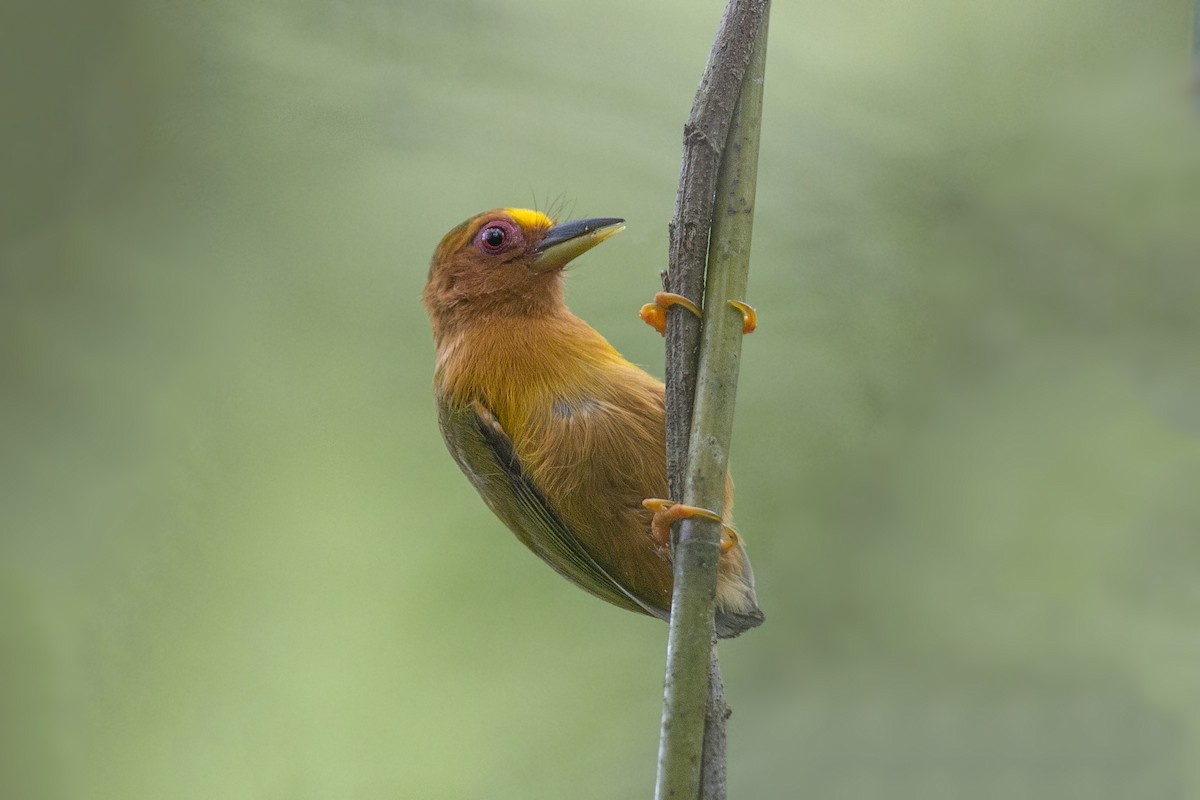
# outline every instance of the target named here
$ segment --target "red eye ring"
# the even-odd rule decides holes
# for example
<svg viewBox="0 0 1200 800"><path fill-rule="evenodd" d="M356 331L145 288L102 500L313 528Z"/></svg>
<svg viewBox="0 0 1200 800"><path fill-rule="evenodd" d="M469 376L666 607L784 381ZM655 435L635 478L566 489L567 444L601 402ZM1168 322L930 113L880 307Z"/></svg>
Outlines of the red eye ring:
<svg viewBox="0 0 1200 800"><path fill-rule="evenodd" d="M481 252L487 255L498 255L511 249L522 241L521 231L517 226L505 219L494 219L487 222L479 231L475 238L476 246Z"/></svg>

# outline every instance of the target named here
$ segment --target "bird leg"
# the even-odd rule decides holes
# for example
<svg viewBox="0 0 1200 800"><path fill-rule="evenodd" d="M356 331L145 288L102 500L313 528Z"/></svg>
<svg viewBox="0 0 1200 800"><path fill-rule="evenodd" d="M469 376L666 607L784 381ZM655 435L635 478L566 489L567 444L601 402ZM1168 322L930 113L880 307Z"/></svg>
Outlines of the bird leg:
<svg viewBox="0 0 1200 800"><path fill-rule="evenodd" d="M701 316L700 310L689 300L681 295L664 291L655 294L654 302L643 306L639 314L642 320L656 329L660 334L665 335L666 325L666 312L673 305L681 306L697 316ZM743 301L734 300L727 303L742 314L743 322L743 334L753 333L757 326L757 314L755 310Z"/></svg>
<svg viewBox="0 0 1200 800"><path fill-rule="evenodd" d="M642 320L656 329L660 334L665 336L666 324L666 313L668 308L673 305L677 305L686 309L698 317L701 317L701 313L697 306L684 296L670 292L660 291L654 295L654 302L644 305L640 311L639 315Z"/></svg>
<svg viewBox="0 0 1200 800"><path fill-rule="evenodd" d="M661 547L667 547L671 541L670 531L673 523L690 518L698 518L721 522L721 516L707 509L675 503L669 500L652 498L643 501L643 506L655 513L651 523L651 535ZM723 524L720 543L721 553L726 553L738 543L738 535L732 527Z"/></svg>

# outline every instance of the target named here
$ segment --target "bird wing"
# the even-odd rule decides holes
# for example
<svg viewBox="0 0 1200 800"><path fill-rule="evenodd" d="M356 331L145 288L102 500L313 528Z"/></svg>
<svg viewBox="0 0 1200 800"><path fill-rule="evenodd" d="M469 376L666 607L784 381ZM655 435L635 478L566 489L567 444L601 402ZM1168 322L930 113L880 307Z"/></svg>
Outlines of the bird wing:
<svg viewBox="0 0 1200 800"><path fill-rule="evenodd" d="M467 406L452 405L439 399L438 406L440 428L451 454L493 512L511 529L524 544L560 574L587 591L617 606L661 617L663 612L648 607L638 600L607 573L588 552L522 467L513 443L493 413L478 400Z"/></svg>

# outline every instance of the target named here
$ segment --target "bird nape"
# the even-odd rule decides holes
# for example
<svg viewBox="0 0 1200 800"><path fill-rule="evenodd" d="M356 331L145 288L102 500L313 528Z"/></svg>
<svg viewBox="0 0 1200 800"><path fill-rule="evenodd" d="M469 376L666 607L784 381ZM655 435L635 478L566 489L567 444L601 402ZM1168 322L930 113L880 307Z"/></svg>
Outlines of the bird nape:
<svg viewBox="0 0 1200 800"><path fill-rule="evenodd" d="M722 519L724 526L718 570L715 622L718 635L727 639L762 623L751 566L740 535L731 527L732 485L727 479L725 505L719 515L657 499L667 495L664 385L623 358L601 335L569 311L563 300L563 268L573 259L625 228L623 219L587 219L560 224L538 211L498 208L473 217L447 233L433 255L422 300L431 320L436 345L435 392L440 428L451 455L490 508L525 545L571 582L612 604L666 620L669 616L673 579L669 525L690 514Z"/></svg>

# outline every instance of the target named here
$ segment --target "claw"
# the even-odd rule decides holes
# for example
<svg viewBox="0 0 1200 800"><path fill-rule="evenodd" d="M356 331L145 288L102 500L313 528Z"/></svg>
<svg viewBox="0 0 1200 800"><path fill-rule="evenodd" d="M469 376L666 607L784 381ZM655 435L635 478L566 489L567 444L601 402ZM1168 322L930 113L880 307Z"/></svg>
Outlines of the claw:
<svg viewBox="0 0 1200 800"><path fill-rule="evenodd" d="M720 551L722 556L738 544L739 538L737 532L728 525L724 525L720 542Z"/></svg>
<svg viewBox="0 0 1200 800"><path fill-rule="evenodd" d="M642 501L643 506L655 513L651 525L651 535L664 548L670 543L670 530L673 523L684 519L697 517L713 521L721 521L721 517L713 511L707 509L675 503L669 500L653 498ZM738 544L738 534L729 525L723 525L720 547L722 555Z"/></svg>
<svg viewBox="0 0 1200 800"><path fill-rule="evenodd" d="M643 306L638 314L642 320L656 329L661 335L665 335L666 325L666 310L673 305L677 305L683 307L700 318L701 313L694 303L682 295L666 292L657 292L654 297L654 302Z"/></svg>
<svg viewBox="0 0 1200 800"><path fill-rule="evenodd" d="M742 301L734 300L730 300L729 305L741 312L743 319L743 335L754 332L757 327L757 313L754 308Z"/></svg>

